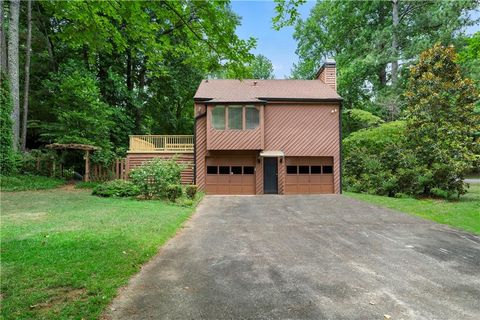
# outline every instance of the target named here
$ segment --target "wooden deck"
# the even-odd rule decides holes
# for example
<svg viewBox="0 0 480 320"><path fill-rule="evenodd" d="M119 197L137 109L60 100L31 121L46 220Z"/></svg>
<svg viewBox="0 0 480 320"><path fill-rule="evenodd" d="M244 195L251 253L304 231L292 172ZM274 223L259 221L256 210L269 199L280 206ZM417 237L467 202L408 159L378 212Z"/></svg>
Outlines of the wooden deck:
<svg viewBox="0 0 480 320"><path fill-rule="evenodd" d="M194 139L193 135L130 135L129 148L128 153L193 153L194 149Z"/></svg>
<svg viewBox="0 0 480 320"><path fill-rule="evenodd" d="M173 158L179 163L185 167L181 175L182 180L182 184L193 184L194 180L194 159L193 155L194 151L194 139L193 135L176 135L172 136L168 135L132 135L130 138L129 150L126 159L126 178L131 170L143 164L156 158L160 158L166 160Z"/></svg>

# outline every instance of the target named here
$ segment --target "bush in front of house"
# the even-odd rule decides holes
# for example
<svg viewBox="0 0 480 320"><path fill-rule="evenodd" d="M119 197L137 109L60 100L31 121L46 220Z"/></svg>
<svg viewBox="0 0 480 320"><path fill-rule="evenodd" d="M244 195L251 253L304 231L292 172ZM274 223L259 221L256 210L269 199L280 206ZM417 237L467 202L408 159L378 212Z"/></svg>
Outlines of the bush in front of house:
<svg viewBox="0 0 480 320"><path fill-rule="evenodd" d="M92 194L102 197L131 197L136 196L140 194L140 190L136 185L129 181L121 180L113 180L100 184L96 185L93 189Z"/></svg>
<svg viewBox="0 0 480 320"><path fill-rule="evenodd" d="M185 192L188 198L190 199L194 199L197 193L198 189L197 185L187 185L185 188Z"/></svg>
<svg viewBox="0 0 480 320"><path fill-rule="evenodd" d="M171 191L176 188L171 186L181 186L181 173L184 167L178 164L174 158L169 160L155 159L146 163L139 167L132 170L129 176L130 180L139 188L141 195L147 198L167 198L176 191Z"/></svg>
<svg viewBox="0 0 480 320"><path fill-rule="evenodd" d="M168 185L165 191L165 196L168 200L173 201L174 201L182 196L183 192L182 187L181 185Z"/></svg>

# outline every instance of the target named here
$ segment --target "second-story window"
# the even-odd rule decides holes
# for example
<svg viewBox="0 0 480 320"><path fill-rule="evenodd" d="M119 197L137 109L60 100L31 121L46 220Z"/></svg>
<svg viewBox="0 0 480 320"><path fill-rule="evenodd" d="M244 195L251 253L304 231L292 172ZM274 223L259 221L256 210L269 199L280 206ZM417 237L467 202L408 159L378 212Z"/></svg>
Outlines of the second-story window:
<svg viewBox="0 0 480 320"><path fill-rule="evenodd" d="M212 110L212 124L213 128L221 130L225 130L225 106L217 105Z"/></svg>
<svg viewBox="0 0 480 320"><path fill-rule="evenodd" d="M234 130L251 129L255 129L259 126L260 118L259 110L253 105L232 105L226 106L222 105L218 105L212 108L211 115L212 126L214 129L221 130L229 129Z"/></svg>
<svg viewBox="0 0 480 320"><path fill-rule="evenodd" d="M245 128L248 129L254 129L258 127L259 123L259 112L256 108L255 106L246 106L245 109L245 122L246 120Z"/></svg>
<svg viewBox="0 0 480 320"><path fill-rule="evenodd" d="M243 106L238 106L230 105L232 106L228 106L228 129L241 129L244 127L242 126L243 120L243 113L242 115L243 110Z"/></svg>

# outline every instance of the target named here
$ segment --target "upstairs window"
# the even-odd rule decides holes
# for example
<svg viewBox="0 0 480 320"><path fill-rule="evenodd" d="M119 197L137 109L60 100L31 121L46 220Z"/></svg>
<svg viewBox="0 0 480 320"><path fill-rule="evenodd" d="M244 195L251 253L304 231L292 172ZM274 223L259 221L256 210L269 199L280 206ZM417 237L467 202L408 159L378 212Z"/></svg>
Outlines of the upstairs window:
<svg viewBox="0 0 480 320"><path fill-rule="evenodd" d="M259 126L260 120L260 113L258 109L253 105L232 105L226 106L222 105L218 105L213 107L211 111L211 120L213 129L222 130L228 129L235 130L248 130L255 129Z"/></svg>
<svg viewBox="0 0 480 320"><path fill-rule="evenodd" d="M225 128L225 106L220 105L216 105L212 110L212 125L214 129L224 130Z"/></svg>
<svg viewBox="0 0 480 320"><path fill-rule="evenodd" d="M241 106L228 106L228 129L236 129L240 130L244 127L242 126L243 120L243 116L242 111L243 113L243 107Z"/></svg>
<svg viewBox="0 0 480 320"><path fill-rule="evenodd" d="M255 106L246 106L245 109L245 117L246 123L245 128L248 129L254 129L258 127L259 125L259 112Z"/></svg>

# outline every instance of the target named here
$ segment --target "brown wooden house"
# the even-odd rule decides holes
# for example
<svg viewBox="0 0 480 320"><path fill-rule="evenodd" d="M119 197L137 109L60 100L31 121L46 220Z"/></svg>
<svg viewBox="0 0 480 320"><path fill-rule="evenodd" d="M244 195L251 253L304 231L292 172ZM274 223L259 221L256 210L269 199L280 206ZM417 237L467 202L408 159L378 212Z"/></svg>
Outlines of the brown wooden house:
<svg viewBox="0 0 480 320"><path fill-rule="evenodd" d="M126 165L127 175L129 170L155 157L170 158L174 156L187 167L182 174L182 182L186 184L196 184L208 194L288 194L341 193L341 160L340 156L341 124L340 110L342 98L336 93L336 62L327 62L320 69L315 80L203 80L195 95L195 136L131 136Z"/></svg>
<svg viewBox="0 0 480 320"><path fill-rule="evenodd" d="M202 80L194 98L196 119L195 132L195 183L209 194L286 194L341 193L341 161L340 157L341 123L340 111L342 98L336 93L336 64L329 61L323 65L317 74L317 80Z"/></svg>

